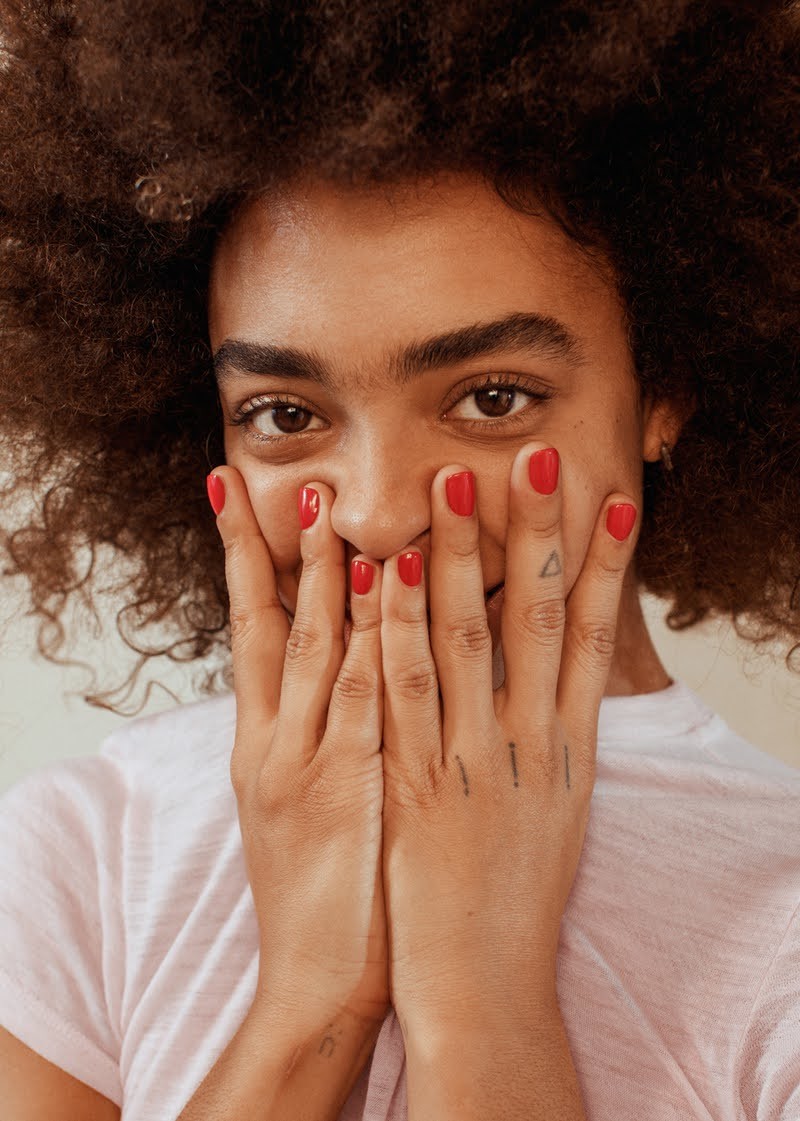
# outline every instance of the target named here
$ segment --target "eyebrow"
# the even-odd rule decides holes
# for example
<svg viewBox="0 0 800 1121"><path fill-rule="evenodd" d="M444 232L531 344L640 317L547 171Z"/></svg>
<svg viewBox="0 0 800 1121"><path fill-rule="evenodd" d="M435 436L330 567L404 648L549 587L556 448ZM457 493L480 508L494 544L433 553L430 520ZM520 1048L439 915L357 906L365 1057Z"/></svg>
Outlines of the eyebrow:
<svg viewBox="0 0 800 1121"><path fill-rule="evenodd" d="M536 357L563 362L574 368L586 363L582 341L564 324L553 317L535 313L512 313L497 320L460 327L402 347L388 359L391 376L400 385L406 385L427 372L507 350L525 351ZM237 376L251 374L311 380L333 393L337 387L332 371L317 354L292 347L285 347L266 342L256 343L230 339L224 341L213 356L216 381L223 383Z"/></svg>

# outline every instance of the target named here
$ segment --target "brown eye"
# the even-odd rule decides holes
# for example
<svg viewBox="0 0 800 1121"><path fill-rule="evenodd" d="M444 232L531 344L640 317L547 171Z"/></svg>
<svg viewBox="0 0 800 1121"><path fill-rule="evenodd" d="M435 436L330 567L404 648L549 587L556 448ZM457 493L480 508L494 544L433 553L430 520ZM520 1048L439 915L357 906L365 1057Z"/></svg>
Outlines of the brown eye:
<svg viewBox="0 0 800 1121"><path fill-rule="evenodd" d="M274 396L269 396L250 400L238 409L230 421L231 426L242 426L247 439L264 444L276 444L295 435L301 435L317 429L308 429L309 421L320 420L312 411L301 406L292 400Z"/></svg>
<svg viewBox="0 0 800 1121"><path fill-rule="evenodd" d="M488 378L484 377L462 387L461 397L445 412L448 418L478 423L482 421L491 427L493 421L501 424L505 422L512 423L525 414L537 404L541 404L553 397L553 392L544 388L531 386L518 375L495 375Z"/></svg>
<svg viewBox="0 0 800 1121"><path fill-rule="evenodd" d="M493 387L472 391L476 405L490 417L504 417L515 401L516 393L515 389L503 387Z"/></svg>
<svg viewBox="0 0 800 1121"><path fill-rule="evenodd" d="M278 405L271 409L261 408L255 410L249 415L258 414L262 415L269 412L269 418L282 434L294 434L304 431L307 424L312 415L309 411L294 405ZM254 425L258 431L258 423L254 421Z"/></svg>

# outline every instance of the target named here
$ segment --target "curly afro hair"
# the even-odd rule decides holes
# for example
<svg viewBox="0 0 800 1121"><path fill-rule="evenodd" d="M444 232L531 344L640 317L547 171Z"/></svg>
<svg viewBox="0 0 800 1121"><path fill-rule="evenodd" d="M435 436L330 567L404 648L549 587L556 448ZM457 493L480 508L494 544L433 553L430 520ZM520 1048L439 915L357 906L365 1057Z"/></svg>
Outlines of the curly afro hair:
<svg viewBox="0 0 800 1121"><path fill-rule="evenodd" d="M778 640L800 650L800 375L798 368L800 9L786 0L515 0L499 5L481 0L236 0L3 0L0 57L0 433L4 454L0 539L6 574L25 578L42 654L52 662L67 633L61 619L72 596L97 613L99 546L109 546L123 606L116 623L124 642L140 656L129 686L146 660L158 656L189 662L219 650L222 664L204 678L200 691L213 694L218 671L230 686L228 601L223 552L206 496L205 475L224 458L222 419L207 337L206 284L214 240L237 206L252 195L308 173L344 184L387 183L448 170L482 173L509 204L523 210L536 198L582 250L603 252L612 263L627 316L631 349L643 391L691 404L692 413L673 452L674 472L647 463L637 571L642 586L669 601L669 624L678 629L723 613L752 641ZM160 642L147 644L142 633L153 623L162 626ZM117 713L106 693L84 698Z"/></svg>

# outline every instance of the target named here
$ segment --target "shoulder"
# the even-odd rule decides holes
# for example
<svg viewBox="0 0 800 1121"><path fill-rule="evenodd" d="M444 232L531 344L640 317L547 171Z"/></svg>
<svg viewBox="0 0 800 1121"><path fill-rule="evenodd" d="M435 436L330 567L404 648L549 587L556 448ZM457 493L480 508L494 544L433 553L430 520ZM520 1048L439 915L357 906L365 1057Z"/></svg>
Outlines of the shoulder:
<svg viewBox="0 0 800 1121"><path fill-rule="evenodd" d="M800 798L800 770L750 742L731 727L727 720L684 682L676 678L669 687L654 693L603 698L598 725L599 753L618 753L631 763L636 755L666 769L683 770L687 765L710 768L721 779L739 786L773 786Z"/></svg>
<svg viewBox="0 0 800 1121"><path fill-rule="evenodd" d="M0 815L8 829L24 828L25 832L72 837L72 843L94 847L116 843L128 814L133 813L141 824L176 799L187 805L197 798L225 800L231 796L229 768L236 726L235 694L229 693L127 721L105 738L93 754L69 757L35 768L0 795Z"/></svg>
<svg viewBox="0 0 800 1121"><path fill-rule="evenodd" d="M168 780L172 776L206 772L219 768L228 768L236 727L236 702L234 693L230 692L208 699L176 706L158 713L132 719L109 735L101 744L97 755L122 769L136 786L144 781L148 786L156 779Z"/></svg>

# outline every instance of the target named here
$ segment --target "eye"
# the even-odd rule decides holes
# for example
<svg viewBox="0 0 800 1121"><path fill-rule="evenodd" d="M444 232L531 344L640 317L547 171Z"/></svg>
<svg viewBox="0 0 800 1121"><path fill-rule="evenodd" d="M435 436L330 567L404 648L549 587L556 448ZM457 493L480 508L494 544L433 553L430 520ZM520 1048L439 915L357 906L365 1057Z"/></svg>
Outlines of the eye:
<svg viewBox="0 0 800 1121"><path fill-rule="evenodd" d="M309 418L319 420L312 411L305 408L292 399L276 395L254 398L239 407L230 421L231 426L244 426L248 437L259 442L275 443L310 430L307 426ZM262 431L266 426L273 426L273 431ZM260 418L256 429L255 418Z"/></svg>
<svg viewBox="0 0 800 1121"><path fill-rule="evenodd" d="M454 403L445 409L443 416L487 428L492 428L497 425L513 425L517 420L527 419L527 414L534 406L545 402L553 397L554 391L518 375L495 374L480 376L458 387L459 394ZM312 411L291 398L274 394L250 399L238 408L229 423L233 426L244 426L247 439L263 444L276 445L297 436L324 429L326 423ZM457 408L468 409L467 415L456 415ZM316 426L308 427L314 421L318 422Z"/></svg>
<svg viewBox="0 0 800 1121"><path fill-rule="evenodd" d="M496 374L489 377L484 376L459 388L461 395L454 405L446 409L446 416L453 417L455 408L465 410L456 419L471 421L512 421L522 412L526 412L533 401L541 402L550 399L553 394L539 385L535 387L518 375Z"/></svg>

